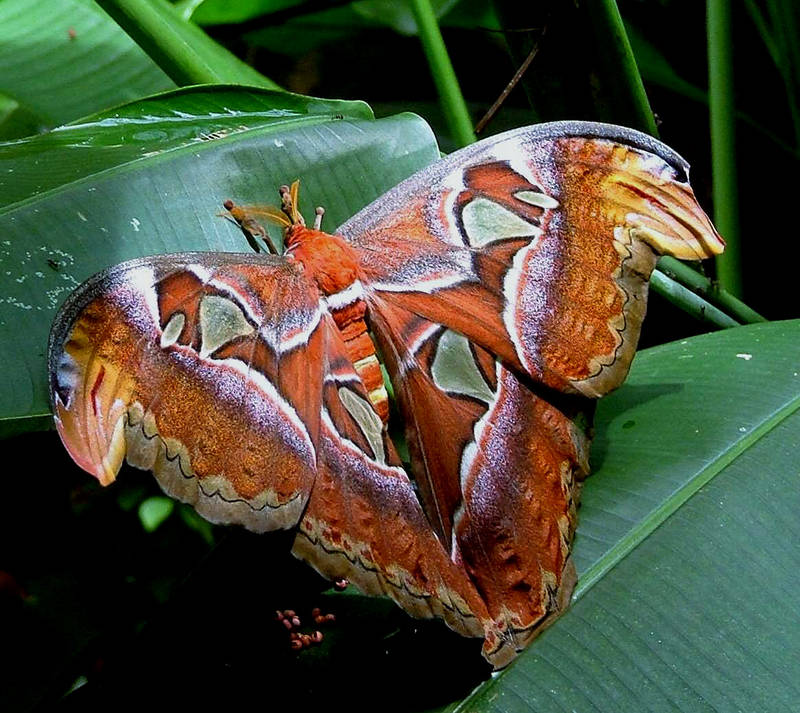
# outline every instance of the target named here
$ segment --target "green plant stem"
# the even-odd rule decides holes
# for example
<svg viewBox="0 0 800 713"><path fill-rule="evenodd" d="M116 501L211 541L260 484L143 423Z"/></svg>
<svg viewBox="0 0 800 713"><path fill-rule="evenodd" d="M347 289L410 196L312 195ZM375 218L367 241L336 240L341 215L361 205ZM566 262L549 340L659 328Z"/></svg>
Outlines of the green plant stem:
<svg viewBox="0 0 800 713"><path fill-rule="evenodd" d="M636 128L657 137L658 132L655 120L633 52L617 4L615 0L587 0L584 5L589 17L606 75L618 80L609 83L614 95L614 99L622 110L622 114L630 117L632 128Z"/></svg>
<svg viewBox="0 0 800 713"><path fill-rule="evenodd" d="M686 312L690 314L700 321L723 329L740 325L737 321L690 290L668 277L657 269L652 274L650 284L652 289Z"/></svg>
<svg viewBox="0 0 800 713"><path fill-rule="evenodd" d="M721 309L742 323L752 323L768 321L764 317L727 291L721 289L708 278L702 275L684 263L669 256L664 256L659 260L658 268L662 273L686 287Z"/></svg>
<svg viewBox="0 0 800 713"><path fill-rule="evenodd" d="M209 83L249 84L271 89L282 89L277 85L240 60L210 38L198 27L182 18L177 10L165 0L97 0L99 4L146 53L180 86Z"/></svg>
<svg viewBox="0 0 800 713"><path fill-rule="evenodd" d="M451 62L444 43L437 21L429 0L411 0L411 5L418 28L419 34L427 60L439 94L444 115L454 140L460 146L466 146L476 140L472 122Z"/></svg>
<svg viewBox="0 0 800 713"><path fill-rule="evenodd" d="M733 57L731 33L731 15L730 0L707 0L707 32L709 79L709 95L714 213L714 218L717 228L726 240L727 246L725 252L717 258L717 275L722 288L735 295L741 295L741 261L738 222L738 190L737 183L733 81Z"/></svg>

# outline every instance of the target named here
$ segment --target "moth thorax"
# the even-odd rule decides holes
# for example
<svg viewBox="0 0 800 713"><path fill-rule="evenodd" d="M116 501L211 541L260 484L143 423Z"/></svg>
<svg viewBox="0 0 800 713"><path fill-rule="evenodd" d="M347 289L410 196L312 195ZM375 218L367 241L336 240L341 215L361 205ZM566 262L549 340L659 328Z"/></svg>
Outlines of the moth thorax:
<svg viewBox="0 0 800 713"><path fill-rule="evenodd" d="M365 319L367 309L358 275L359 267L355 253L343 238L301 225L292 225L286 229L285 240L287 247L286 254L302 264L325 298L331 315L340 331L350 359L368 394L371 403L384 422L388 420L388 398L374 345L369 335Z"/></svg>
<svg viewBox="0 0 800 713"><path fill-rule="evenodd" d="M288 228L285 236L286 254L302 264L311 278L315 281L322 294L327 296L339 293L349 287L358 279L358 260L353 250L341 237L327 234L325 232L297 225Z"/></svg>

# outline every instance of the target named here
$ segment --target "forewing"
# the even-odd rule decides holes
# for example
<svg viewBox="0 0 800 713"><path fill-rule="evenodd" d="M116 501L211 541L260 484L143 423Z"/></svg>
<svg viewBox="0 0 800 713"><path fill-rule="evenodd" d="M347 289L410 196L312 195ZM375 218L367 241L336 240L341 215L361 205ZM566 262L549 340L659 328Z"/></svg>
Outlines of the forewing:
<svg viewBox="0 0 800 713"><path fill-rule="evenodd" d="M688 165L665 145L630 129L582 122L561 122L520 129L477 143L416 174L343 225L340 231L359 252L368 303L375 296L455 330L502 359L507 366L554 389L598 397L622 383L633 357L645 309L648 280L659 254L668 253L684 259L701 259L720 252L724 245L688 187Z"/></svg>
<svg viewBox="0 0 800 713"><path fill-rule="evenodd" d="M301 516L314 479L322 381L321 311L317 288L308 282L299 266L281 258L213 253L189 253L140 259L118 265L90 279L72 295L55 320L50 342L51 392L58 434L77 463L105 484L113 481L124 459L136 467L152 471L167 494L189 503L212 522L241 524L256 532L295 526Z"/></svg>

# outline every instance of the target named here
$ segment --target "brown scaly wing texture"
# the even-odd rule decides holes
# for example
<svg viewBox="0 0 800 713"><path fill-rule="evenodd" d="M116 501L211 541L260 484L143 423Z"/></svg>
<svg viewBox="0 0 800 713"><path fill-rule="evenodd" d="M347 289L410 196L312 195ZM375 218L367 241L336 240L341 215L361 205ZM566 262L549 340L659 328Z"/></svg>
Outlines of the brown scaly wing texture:
<svg viewBox="0 0 800 713"><path fill-rule="evenodd" d="M194 507L211 522L239 523L256 532L295 526L299 521L314 480L322 382L322 334L318 328L321 317L318 292L296 264L277 258L208 253L150 257L123 263L93 277L74 293L57 316L50 339L51 392L58 432L75 461L105 484L113 481L122 461L153 472L165 491Z"/></svg>
<svg viewBox="0 0 800 713"><path fill-rule="evenodd" d="M294 544L293 552L330 579L347 578L367 594L388 596L409 613L419 618L441 617L452 629L466 636L483 636L489 625L485 604L460 566L452 561L431 528L382 421L370 405L367 393L347 355L346 347L331 317L327 317L323 325L325 335L324 364L325 369L317 477Z"/></svg>
<svg viewBox="0 0 800 713"><path fill-rule="evenodd" d="M56 318L50 345L51 390L58 432L76 462L105 484L113 481L123 460L153 473L167 493L189 503L212 522L240 524L257 532L300 525L293 552L330 578L348 578L366 593L389 596L414 617L438 617L464 636L482 636L489 627L485 604L460 566L452 562L430 527L380 417L375 413L326 304L297 262L281 258L199 253L148 258L124 263L95 276L75 292Z"/></svg>
<svg viewBox="0 0 800 713"><path fill-rule="evenodd" d="M428 518L453 560L467 572L487 606L490 619L483 653L497 667L507 664L567 603L575 578L569 559L580 480L587 474L587 424L593 400L619 385L627 375L644 317L649 276L660 253L697 260L721 252L723 243L692 195L686 162L665 146L644 135L618 127L563 121L514 131L464 149L406 181L342 226L340 231L358 251L370 319L383 352L406 421L413 471Z"/></svg>

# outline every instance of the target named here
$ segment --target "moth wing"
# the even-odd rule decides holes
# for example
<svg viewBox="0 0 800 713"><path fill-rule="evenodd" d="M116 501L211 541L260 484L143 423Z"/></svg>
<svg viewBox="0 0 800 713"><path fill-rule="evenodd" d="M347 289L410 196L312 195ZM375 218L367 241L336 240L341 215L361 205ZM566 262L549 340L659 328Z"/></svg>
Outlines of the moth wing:
<svg viewBox="0 0 800 713"><path fill-rule="evenodd" d="M508 132L467 147L416 174L345 223L339 230L358 251L368 303L374 296L457 331L497 356L510 368L553 389L598 397L619 385L626 376L635 350L646 305L648 280L660 253L687 259L702 259L722 251L724 244L696 200L688 182L688 165L668 147L643 134L619 127L583 122L556 122Z"/></svg>
<svg viewBox="0 0 800 713"><path fill-rule="evenodd" d="M300 525L293 551L329 578L347 578L368 594L387 594L414 617L439 617L460 634L483 637L487 612L471 581L451 560L430 527L395 450L349 358L341 333L297 263L285 259L212 253L162 256L123 263L94 277L75 292L56 318L50 345L51 390L58 432L75 461L105 484L113 481L123 460L154 473L165 492L189 504L210 521L241 524L257 532Z"/></svg>
<svg viewBox="0 0 800 713"><path fill-rule="evenodd" d="M368 395L349 359L339 331L331 318L325 317L324 377L317 477L294 543L294 553L330 579L346 578L367 594L387 595L409 613L419 618L440 617L453 629L466 636L483 636L487 618L485 605L462 569L453 562L431 528L383 423L370 405Z"/></svg>
<svg viewBox="0 0 800 713"><path fill-rule="evenodd" d="M580 481L588 472L588 427L594 400L623 382L634 354L645 309L649 277L660 253L697 260L721 252L724 245L690 190L686 162L664 145L630 129L578 122L562 122L517 130L477 143L418 173L344 224L339 230L357 251L370 318L405 419L413 471L429 521L448 552L475 584L488 609L484 654L496 666L503 666L566 606L575 578L570 555Z"/></svg>
<svg viewBox="0 0 800 713"><path fill-rule="evenodd" d="M237 523L257 532L294 526L299 521L314 480L322 382L321 310L317 291L295 264L280 258L214 253L188 253L139 259L115 266L93 277L76 290L58 314L51 333L49 357L52 400L58 432L75 461L105 484L113 481L124 459L134 466L153 472L166 493L191 504L211 522Z"/></svg>

